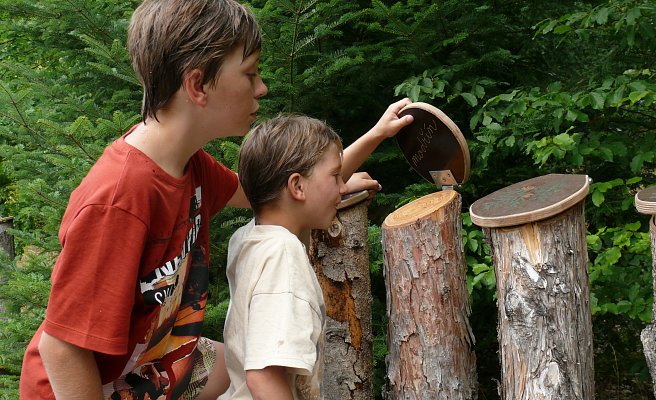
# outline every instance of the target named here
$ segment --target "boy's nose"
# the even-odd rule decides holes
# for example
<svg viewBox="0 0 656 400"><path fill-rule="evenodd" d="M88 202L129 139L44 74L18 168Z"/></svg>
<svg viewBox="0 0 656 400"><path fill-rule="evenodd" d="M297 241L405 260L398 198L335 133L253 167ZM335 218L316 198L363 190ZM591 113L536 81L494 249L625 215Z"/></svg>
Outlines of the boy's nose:
<svg viewBox="0 0 656 400"><path fill-rule="evenodd" d="M340 195L342 195L346 194L347 190L347 187L345 183L341 177L340 178L340 187L339 191Z"/></svg>
<svg viewBox="0 0 656 400"><path fill-rule="evenodd" d="M265 96L268 92L268 89L260 76L259 80L258 85L255 91L255 98L258 99Z"/></svg>

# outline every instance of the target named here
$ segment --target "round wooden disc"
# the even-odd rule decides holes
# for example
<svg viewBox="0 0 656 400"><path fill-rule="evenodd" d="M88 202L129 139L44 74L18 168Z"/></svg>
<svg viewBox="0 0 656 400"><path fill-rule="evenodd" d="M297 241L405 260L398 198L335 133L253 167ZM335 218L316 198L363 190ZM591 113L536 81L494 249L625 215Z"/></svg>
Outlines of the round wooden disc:
<svg viewBox="0 0 656 400"><path fill-rule="evenodd" d="M549 174L524 181L508 186L474 202L470 208L471 221L480 227L503 227L523 224L533 222L553 216L573 206L585 198L589 189L589 180L588 175Z"/></svg>
<svg viewBox="0 0 656 400"><path fill-rule="evenodd" d="M421 218L434 212L452 200L458 193L452 190L445 190L438 192L432 193L415 200L405 205L388 215L383 224L389 227L394 227L406 225L414 222Z"/></svg>
<svg viewBox="0 0 656 400"><path fill-rule="evenodd" d="M340 202L337 206L337 211L351 206L359 203L363 201L368 198L368 193L367 189L362 191L353 193L345 194Z"/></svg>
<svg viewBox="0 0 656 400"><path fill-rule="evenodd" d="M404 107L399 113L399 118L408 115L413 115L414 119L413 123L401 129L396 136L397 142L408 162L416 172L431 183L435 183L429 171L450 171L457 184L463 183L467 180L470 170L470 157L467 142L456 124L443 112L430 104L419 102L415 102Z"/></svg>
<svg viewBox="0 0 656 400"><path fill-rule="evenodd" d="M635 195L635 205L638 212L646 214L656 215L656 185L651 187L647 188L640 191Z"/></svg>

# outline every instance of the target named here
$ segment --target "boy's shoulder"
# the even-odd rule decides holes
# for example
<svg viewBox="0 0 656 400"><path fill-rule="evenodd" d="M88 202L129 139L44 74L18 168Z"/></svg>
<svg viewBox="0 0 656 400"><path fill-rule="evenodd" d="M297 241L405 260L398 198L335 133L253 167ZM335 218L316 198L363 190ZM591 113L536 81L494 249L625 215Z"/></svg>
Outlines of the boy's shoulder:
<svg viewBox="0 0 656 400"><path fill-rule="evenodd" d="M269 257L275 254L307 258L306 249L304 245L298 238L298 237L282 226L276 225L257 225L253 219L248 224L236 230L230 239L228 252L229 264L231 264L231 260L236 261L234 257L238 257L242 258L249 253L248 258L254 256L258 258L265 257Z"/></svg>
<svg viewBox="0 0 656 400"><path fill-rule="evenodd" d="M255 225L252 230L251 230L247 239L251 242L258 243L271 248L277 248L289 250L292 249L295 251L304 251L305 247L298 237L282 226L276 225Z"/></svg>
<svg viewBox="0 0 656 400"><path fill-rule="evenodd" d="M250 245L262 243L269 246L294 247L304 248L304 246L298 237L282 226L276 225L260 225L256 224L253 218L249 223L237 229L230 239L229 245L234 247L238 243L249 243Z"/></svg>

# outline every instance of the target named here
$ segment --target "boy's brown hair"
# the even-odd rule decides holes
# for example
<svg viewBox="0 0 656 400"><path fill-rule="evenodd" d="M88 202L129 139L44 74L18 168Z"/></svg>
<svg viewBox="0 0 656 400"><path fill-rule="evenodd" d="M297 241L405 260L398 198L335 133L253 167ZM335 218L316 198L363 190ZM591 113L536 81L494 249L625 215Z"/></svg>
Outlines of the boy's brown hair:
<svg viewBox="0 0 656 400"><path fill-rule="evenodd" d="M310 176L313 168L319 161L331 144L337 145L338 151L342 151L341 139L337 133L324 122L310 117L297 115L280 115L259 125L248 134L241 146L238 167L239 180L255 214L258 214L262 207L278 199L281 192L286 185L289 177L294 173L298 173L304 176Z"/></svg>
<svg viewBox="0 0 656 400"><path fill-rule="evenodd" d="M234 0L146 0L134 11L128 31L128 49L135 72L143 87L142 118L152 117L156 119L157 111L162 108L180 87L185 74L198 67L203 72L203 84L215 84L225 57L240 45L244 46L244 59L262 48L260 27L251 12L244 6Z"/></svg>

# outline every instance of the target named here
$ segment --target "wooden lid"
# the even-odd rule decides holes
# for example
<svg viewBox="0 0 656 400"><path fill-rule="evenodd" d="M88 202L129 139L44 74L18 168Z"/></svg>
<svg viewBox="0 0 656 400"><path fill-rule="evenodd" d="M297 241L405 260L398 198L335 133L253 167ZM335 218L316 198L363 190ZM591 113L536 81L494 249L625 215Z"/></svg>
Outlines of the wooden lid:
<svg viewBox="0 0 656 400"><path fill-rule="evenodd" d="M641 213L648 214L656 215L656 185L648 188L641 190L635 195L635 204L637 211Z"/></svg>
<svg viewBox="0 0 656 400"><path fill-rule="evenodd" d="M346 208L359 203L363 201L368 198L368 193L367 189L362 191L353 193L346 194L342 196L342 200L338 204L336 208L339 210Z"/></svg>
<svg viewBox="0 0 656 400"><path fill-rule="evenodd" d="M471 221L480 227L503 227L523 224L533 222L553 216L573 206L585 198L589 189L589 180L588 175L549 174L520 182L504 188L474 202L470 208Z"/></svg>
<svg viewBox="0 0 656 400"><path fill-rule="evenodd" d="M453 200L458 193L452 190L446 190L429 194L413 201L396 210L385 219L383 225L390 227L396 227L409 224L436 211L446 204Z"/></svg>
<svg viewBox="0 0 656 400"><path fill-rule="evenodd" d="M415 102L404 107L399 113L399 118L409 114L414 116L413 123L401 129L396 136L397 142L408 162L417 173L430 182L442 185L452 185L464 183L468 178L470 170L470 157L467 142L456 124L443 112L430 104L419 102ZM450 171L450 175L455 182L436 182L431 175L430 171Z"/></svg>

